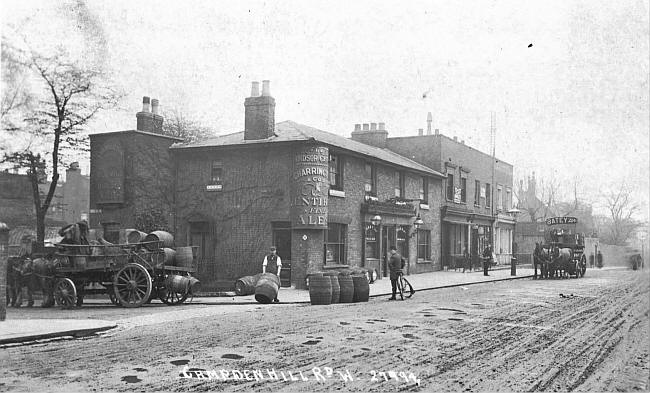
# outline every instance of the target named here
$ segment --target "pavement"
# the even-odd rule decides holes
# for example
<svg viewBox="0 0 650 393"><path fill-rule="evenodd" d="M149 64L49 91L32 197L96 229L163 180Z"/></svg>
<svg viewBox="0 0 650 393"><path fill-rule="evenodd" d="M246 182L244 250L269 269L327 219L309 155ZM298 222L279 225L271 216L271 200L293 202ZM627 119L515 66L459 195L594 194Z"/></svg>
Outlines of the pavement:
<svg viewBox="0 0 650 393"><path fill-rule="evenodd" d="M23 343L55 339L63 337L81 337L90 335L117 327L117 323L111 321L87 319L8 319L0 322L0 346L19 345ZM531 278L534 270L529 266L518 266L516 276L511 276L510 266L497 267L489 271L489 276L484 276L482 271L467 272L463 273L462 269L407 275L406 277L416 291L425 291L452 287L465 286L491 282L516 279ZM211 305L238 304L258 304L252 295L246 296L206 296L196 297L191 300L191 304ZM309 303L309 291L284 287L278 293L280 304L295 303ZM391 284L389 278L382 278L369 285L371 298L391 296Z"/></svg>

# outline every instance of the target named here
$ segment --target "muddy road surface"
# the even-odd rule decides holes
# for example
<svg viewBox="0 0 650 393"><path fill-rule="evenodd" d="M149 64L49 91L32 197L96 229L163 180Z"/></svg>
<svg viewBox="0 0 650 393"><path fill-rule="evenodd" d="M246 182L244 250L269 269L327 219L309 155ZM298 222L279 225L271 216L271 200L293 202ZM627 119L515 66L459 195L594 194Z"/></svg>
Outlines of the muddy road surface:
<svg viewBox="0 0 650 393"><path fill-rule="evenodd" d="M650 278L645 270L590 270L583 279L519 280L419 292L408 301L389 301L380 297L365 303L318 306L287 304L278 305L146 307L136 310L92 306L66 314L79 318L116 319L121 327L95 337L51 342L0 349L0 391L254 391L440 391L463 392L506 391L648 391L650 378L649 357ZM53 318L58 310L9 310L9 317Z"/></svg>

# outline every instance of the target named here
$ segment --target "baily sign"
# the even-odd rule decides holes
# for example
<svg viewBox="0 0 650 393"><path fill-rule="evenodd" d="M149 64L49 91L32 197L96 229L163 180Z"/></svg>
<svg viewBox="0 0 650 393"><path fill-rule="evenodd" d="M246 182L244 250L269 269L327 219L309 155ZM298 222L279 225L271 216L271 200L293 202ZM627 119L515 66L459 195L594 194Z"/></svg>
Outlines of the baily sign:
<svg viewBox="0 0 650 393"><path fill-rule="evenodd" d="M546 225L551 225L570 224L577 224L578 220L576 217L553 217L546 219Z"/></svg>
<svg viewBox="0 0 650 393"><path fill-rule="evenodd" d="M291 194L291 214L292 228L303 228L322 229L327 228L329 183L329 148L321 146L304 146L294 152Z"/></svg>

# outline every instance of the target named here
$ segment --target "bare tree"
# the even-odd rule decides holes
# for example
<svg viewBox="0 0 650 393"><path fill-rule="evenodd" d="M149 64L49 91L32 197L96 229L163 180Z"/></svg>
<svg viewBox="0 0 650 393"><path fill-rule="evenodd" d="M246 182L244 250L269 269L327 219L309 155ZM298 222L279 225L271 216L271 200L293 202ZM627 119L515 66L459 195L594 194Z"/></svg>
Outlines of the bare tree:
<svg viewBox="0 0 650 393"><path fill-rule="evenodd" d="M640 211L640 206L633 201L631 190L623 183L618 189L604 193L602 197L606 208L609 213L609 224L605 231L604 241L616 245L625 245L626 241L630 239L631 235L643 224L632 217Z"/></svg>
<svg viewBox="0 0 650 393"><path fill-rule="evenodd" d="M44 240L45 224L45 217L51 204L59 178L59 167L66 152L83 151L89 149L87 136L83 131L88 122L104 107L114 105L119 96L110 89L102 85L102 76L100 72L92 69L85 69L72 62L65 59L65 54L62 50L52 57L45 57L33 51L25 54L22 64L26 71L31 72L42 84L42 97L23 113L23 126L4 130L33 141L17 151L5 151L3 161L11 163L17 168L26 168L32 187L37 226L37 243L42 244ZM46 167L51 175L51 182L47 193L41 198L37 185L43 182L42 174Z"/></svg>
<svg viewBox="0 0 650 393"><path fill-rule="evenodd" d="M204 140L214 135L210 129L197 121L189 118L181 111L177 109L174 109L163 112L164 122L162 132L165 135L180 138L185 142L189 143Z"/></svg>
<svg viewBox="0 0 650 393"><path fill-rule="evenodd" d="M25 86L27 83L27 74L22 64L19 59L20 51L15 48L6 41L3 36L1 47L2 77L2 96L0 108L0 116L3 130L16 130L17 128L11 115L21 111L32 103L33 98L29 91Z"/></svg>

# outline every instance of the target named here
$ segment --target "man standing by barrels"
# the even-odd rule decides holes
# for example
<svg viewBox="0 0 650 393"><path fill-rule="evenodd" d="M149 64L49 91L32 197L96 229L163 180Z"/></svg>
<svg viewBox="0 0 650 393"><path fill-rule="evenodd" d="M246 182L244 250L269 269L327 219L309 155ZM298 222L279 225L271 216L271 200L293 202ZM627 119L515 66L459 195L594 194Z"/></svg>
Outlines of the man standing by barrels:
<svg viewBox="0 0 650 393"><path fill-rule="evenodd" d="M262 273L272 273L279 277L281 271L282 265L281 258L277 255L277 251L275 246L271 246L270 250L270 254L266 255L263 260ZM277 295L273 301L277 304L279 301ZM279 286L278 289L279 292Z"/></svg>
<svg viewBox="0 0 650 393"><path fill-rule="evenodd" d="M403 258L397 251L396 246L390 246L390 257L389 262L390 278L392 290L392 297L388 300L396 300L397 286L397 281L401 273L402 275L402 269L404 266Z"/></svg>

